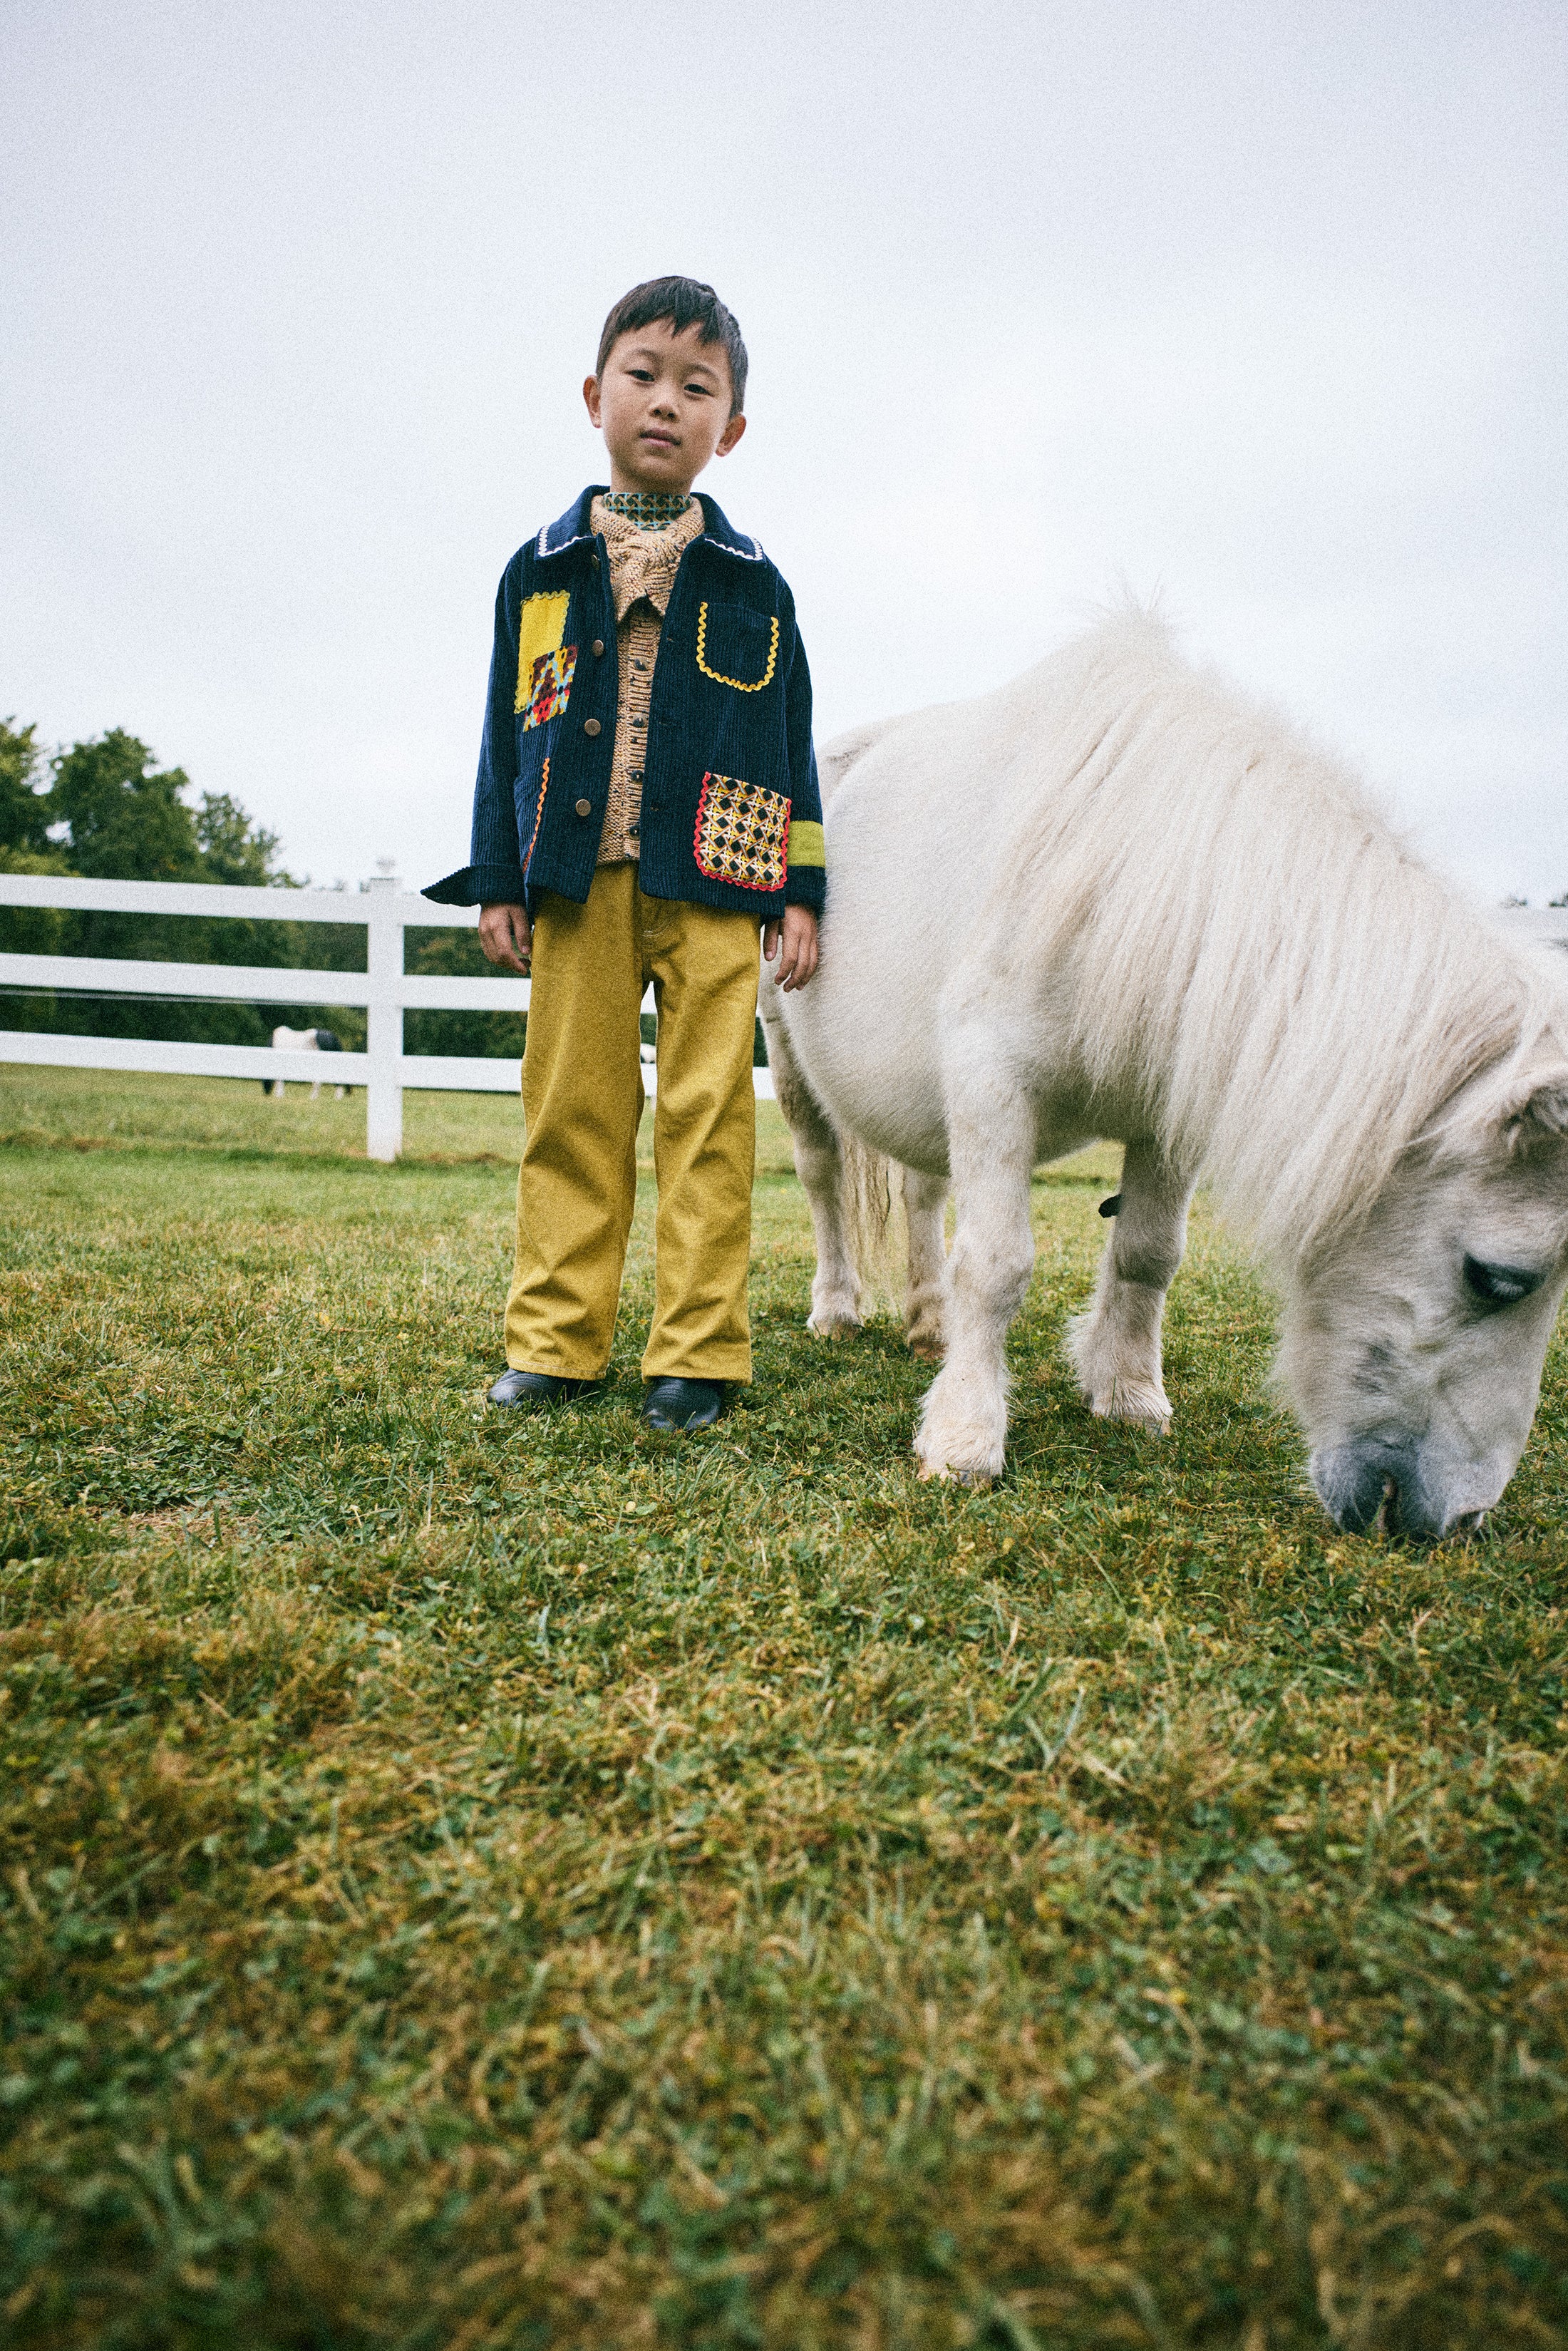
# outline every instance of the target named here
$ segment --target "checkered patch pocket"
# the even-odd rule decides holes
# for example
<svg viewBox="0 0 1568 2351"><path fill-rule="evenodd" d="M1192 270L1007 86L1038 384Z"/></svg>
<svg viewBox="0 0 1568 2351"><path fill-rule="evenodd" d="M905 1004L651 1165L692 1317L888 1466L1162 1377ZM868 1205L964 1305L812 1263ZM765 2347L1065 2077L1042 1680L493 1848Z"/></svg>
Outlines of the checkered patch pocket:
<svg viewBox="0 0 1568 2351"><path fill-rule="evenodd" d="M790 799L737 778L706 773L698 806L694 846L696 864L704 876L736 886L763 892L777 892L784 887Z"/></svg>
<svg viewBox="0 0 1568 2351"><path fill-rule="evenodd" d="M524 728L541 726L566 710L577 654L576 646L568 646L538 655L532 664L529 697L520 723Z"/></svg>

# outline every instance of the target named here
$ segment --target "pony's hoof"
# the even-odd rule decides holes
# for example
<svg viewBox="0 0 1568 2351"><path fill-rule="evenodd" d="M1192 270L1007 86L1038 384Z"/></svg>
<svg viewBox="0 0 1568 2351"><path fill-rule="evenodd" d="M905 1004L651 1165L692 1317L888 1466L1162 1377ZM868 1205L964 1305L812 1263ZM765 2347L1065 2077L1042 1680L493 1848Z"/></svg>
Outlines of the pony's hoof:
<svg viewBox="0 0 1568 2351"><path fill-rule="evenodd" d="M813 1314L808 1321L807 1329L812 1335L831 1343L838 1343L858 1337L864 1327L857 1315L823 1312Z"/></svg>
<svg viewBox="0 0 1568 2351"><path fill-rule="evenodd" d="M1007 1428L1005 1388L999 1381L961 1376L951 1359L927 1393L912 1446L924 1470L952 1477L963 1484L988 1484L1000 1475L1004 1467Z"/></svg>
<svg viewBox="0 0 1568 2351"><path fill-rule="evenodd" d="M1002 1444L990 1444L977 1431L968 1442L940 1447L917 1438L913 1447L921 1480L947 1479L964 1487L980 1489L990 1487L1000 1475L1003 1464Z"/></svg>
<svg viewBox="0 0 1568 2351"><path fill-rule="evenodd" d="M916 1359L939 1364L945 1358L945 1346L939 1334L919 1333L908 1335L906 1342L909 1353Z"/></svg>
<svg viewBox="0 0 1568 2351"><path fill-rule="evenodd" d="M995 1481L993 1473L982 1468L967 1468L949 1464L930 1464L920 1462L916 1475L920 1482L952 1482L967 1489L980 1491L988 1489Z"/></svg>
<svg viewBox="0 0 1568 2351"><path fill-rule="evenodd" d="M1163 1437L1169 1435L1173 1408L1163 1393L1144 1387L1115 1387L1091 1398L1091 1409L1097 1417L1123 1422L1145 1429L1147 1433Z"/></svg>

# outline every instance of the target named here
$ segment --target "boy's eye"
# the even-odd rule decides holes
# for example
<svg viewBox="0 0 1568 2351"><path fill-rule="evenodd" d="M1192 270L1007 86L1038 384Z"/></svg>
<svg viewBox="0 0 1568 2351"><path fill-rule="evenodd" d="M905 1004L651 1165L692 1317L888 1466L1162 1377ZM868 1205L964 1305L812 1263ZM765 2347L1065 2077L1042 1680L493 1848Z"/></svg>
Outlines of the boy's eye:
<svg viewBox="0 0 1568 2351"><path fill-rule="evenodd" d="M686 393L690 395L705 397L711 396L710 388L704 384L696 382L690 382L685 387Z"/></svg>

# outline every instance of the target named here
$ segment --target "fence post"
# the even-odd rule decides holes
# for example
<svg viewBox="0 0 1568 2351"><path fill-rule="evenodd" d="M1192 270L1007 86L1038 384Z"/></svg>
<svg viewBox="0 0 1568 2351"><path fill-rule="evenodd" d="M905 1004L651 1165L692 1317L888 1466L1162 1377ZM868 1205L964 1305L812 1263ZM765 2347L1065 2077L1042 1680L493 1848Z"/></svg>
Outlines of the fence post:
<svg viewBox="0 0 1568 2351"><path fill-rule="evenodd" d="M403 928L398 900L400 885L388 860L381 860L382 871L364 885L370 895L367 929L367 973L368 977L366 1150L369 1159L392 1163L401 1152L402 1134L402 1033Z"/></svg>

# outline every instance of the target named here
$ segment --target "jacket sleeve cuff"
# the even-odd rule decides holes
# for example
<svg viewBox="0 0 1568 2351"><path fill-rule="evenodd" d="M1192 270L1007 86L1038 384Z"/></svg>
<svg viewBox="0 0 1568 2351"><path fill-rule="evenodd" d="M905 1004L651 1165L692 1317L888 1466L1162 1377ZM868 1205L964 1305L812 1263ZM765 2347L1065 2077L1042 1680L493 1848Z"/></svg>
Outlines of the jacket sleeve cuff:
<svg viewBox="0 0 1568 2351"><path fill-rule="evenodd" d="M820 918L822 914L825 897L825 872L820 865L787 868L784 893L786 904L804 906Z"/></svg>
<svg viewBox="0 0 1568 2351"><path fill-rule="evenodd" d="M420 894L436 903L459 905L524 903L524 880L520 866L490 865L470 865L423 889Z"/></svg>

